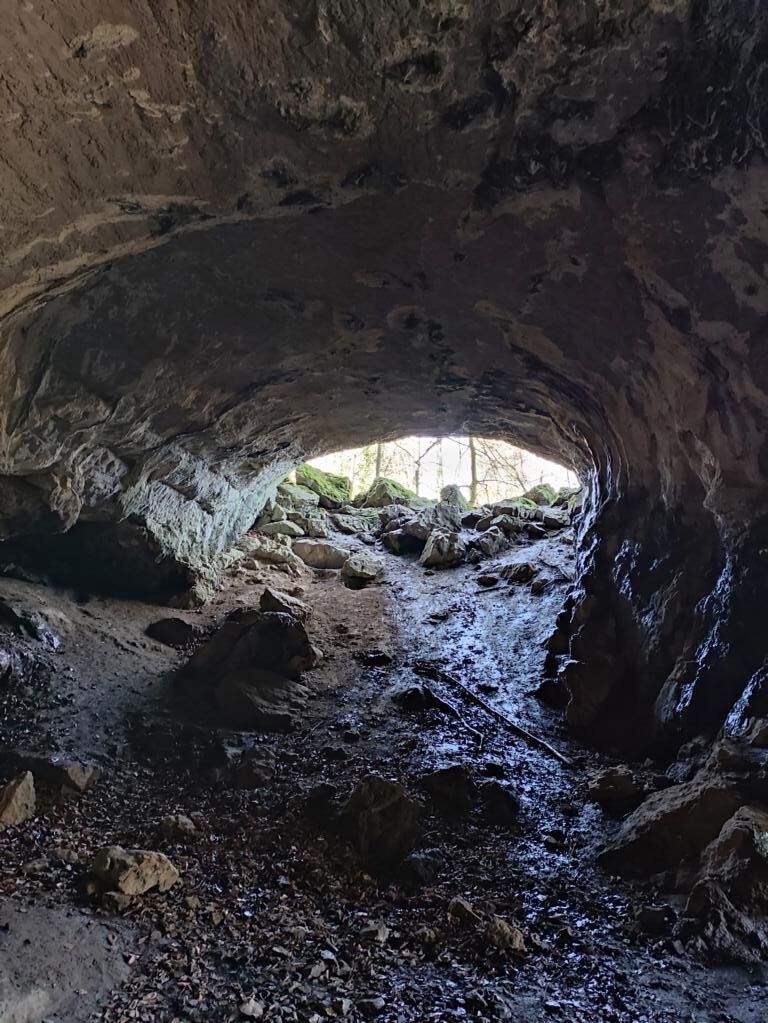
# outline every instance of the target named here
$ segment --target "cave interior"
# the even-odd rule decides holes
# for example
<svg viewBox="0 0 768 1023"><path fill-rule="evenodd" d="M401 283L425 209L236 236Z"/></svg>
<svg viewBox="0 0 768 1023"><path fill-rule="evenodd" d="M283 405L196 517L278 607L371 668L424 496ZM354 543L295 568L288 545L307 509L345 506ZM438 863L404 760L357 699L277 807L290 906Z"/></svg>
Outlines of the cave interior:
<svg viewBox="0 0 768 1023"><path fill-rule="evenodd" d="M0 916L9 935L0 991L2 1020L203 1020L225 1000L224 1019L531 1019L761 1022L768 979L768 554L768 9L747 0L461 0L188 2L18 4L0 40L0 222L5 240L0 261ZM573 469L582 484L577 507L503 504L474 511L455 502L328 495L303 467L320 455L410 435L501 438ZM60 943L79 933L90 964L63 982ZM288 938L277 903L284 882L294 929ZM372 939L351 921L376 921Z"/></svg>

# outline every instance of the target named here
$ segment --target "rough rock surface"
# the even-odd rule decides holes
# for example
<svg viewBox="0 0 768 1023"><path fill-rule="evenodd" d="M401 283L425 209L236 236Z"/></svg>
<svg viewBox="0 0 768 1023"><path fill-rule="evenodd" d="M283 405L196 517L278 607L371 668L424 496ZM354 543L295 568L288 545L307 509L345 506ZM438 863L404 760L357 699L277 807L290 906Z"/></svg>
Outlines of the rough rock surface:
<svg viewBox="0 0 768 1023"><path fill-rule="evenodd" d="M363 780L353 793L341 812L342 826L352 838L362 857L370 861L384 863L400 859L410 852L418 840L420 830L421 804L407 795L401 785L375 775L370 775Z"/></svg>
<svg viewBox="0 0 768 1023"><path fill-rule="evenodd" d="M366 581L371 581L377 578L384 571L384 561L379 557L366 551L360 551L354 553L347 558L342 567L341 573L344 577Z"/></svg>
<svg viewBox="0 0 768 1023"><path fill-rule="evenodd" d="M0 828L19 825L35 814L36 799L32 772L27 771L17 776L0 788Z"/></svg>
<svg viewBox="0 0 768 1023"><path fill-rule="evenodd" d="M303 562L311 568L322 569L341 569L348 558L348 552L342 548L330 542L307 540L301 540L293 543L293 550Z"/></svg>
<svg viewBox="0 0 768 1023"><path fill-rule="evenodd" d="M741 801L738 791L724 778L702 771L692 781L651 794L626 820L617 835L600 855L604 865L621 873L648 873L676 867L687 857L698 856L709 842L717 837L723 825L737 810Z"/></svg>
<svg viewBox="0 0 768 1023"><path fill-rule="evenodd" d="M457 533L442 529L436 528L429 535L419 560L420 564L427 568L449 568L461 563L466 558L466 545Z"/></svg>
<svg viewBox="0 0 768 1023"><path fill-rule="evenodd" d="M127 850L118 846L110 846L98 850L93 859L91 866L92 875L109 891L119 892L127 896L141 895L155 888L162 892L168 891L179 879L179 872L164 853L139 849Z"/></svg>
<svg viewBox="0 0 768 1023"><path fill-rule="evenodd" d="M577 465L588 484L580 537L582 587L570 610L568 686L571 724L641 745L715 732L764 664L766 645L757 610L765 605L768 376L765 354L768 171L764 60L768 9L752 0L455 3L251 4L222 0L203 15L197 5L94 2L22 7L4 28L2 46L7 106L2 128L3 257L0 266L1 534L12 538L15 566L45 546L47 560L105 585L115 578L166 593L213 571L221 555L253 522L285 473L309 456L351 445L423 431L504 436ZM99 573L82 551L112 551L110 571Z"/></svg>
<svg viewBox="0 0 768 1023"><path fill-rule="evenodd" d="M286 613L291 615L303 623L308 615L307 605L298 597L266 586L262 593L259 606L262 611Z"/></svg>

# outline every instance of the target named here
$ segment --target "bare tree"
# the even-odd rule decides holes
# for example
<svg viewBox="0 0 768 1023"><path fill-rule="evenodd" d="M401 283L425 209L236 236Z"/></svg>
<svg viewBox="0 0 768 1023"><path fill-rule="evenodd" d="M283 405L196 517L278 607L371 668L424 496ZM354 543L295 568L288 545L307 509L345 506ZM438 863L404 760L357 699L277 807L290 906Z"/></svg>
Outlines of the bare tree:
<svg viewBox="0 0 768 1023"><path fill-rule="evenodd" d="M470 487L469 502L472 507L476 507L478 500L478 462L476 442L474 436L469 436L468 442L470 457Z"/></svg>

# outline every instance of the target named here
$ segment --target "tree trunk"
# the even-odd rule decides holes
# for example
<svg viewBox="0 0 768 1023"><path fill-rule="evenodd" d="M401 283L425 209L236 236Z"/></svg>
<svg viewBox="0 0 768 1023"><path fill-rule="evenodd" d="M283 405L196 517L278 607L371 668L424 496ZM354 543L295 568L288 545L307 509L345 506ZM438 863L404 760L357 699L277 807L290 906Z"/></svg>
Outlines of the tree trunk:
<svg viewBox="0 0 768 1023"><path fill-rule="evenodd" d="M380 441L376 446L375 476L373 477L376 479L380 478L382 470L383 452L383 446Z"/></svg>
<svg viewBox="0 0 768 1023"><path fill-rule="evenodd" d="M468 439L470 456L470 475L471 473L469 502L472 507L476 507L478 500L478 485L477 462L477 452L474 439L471 435Z"/></svg>

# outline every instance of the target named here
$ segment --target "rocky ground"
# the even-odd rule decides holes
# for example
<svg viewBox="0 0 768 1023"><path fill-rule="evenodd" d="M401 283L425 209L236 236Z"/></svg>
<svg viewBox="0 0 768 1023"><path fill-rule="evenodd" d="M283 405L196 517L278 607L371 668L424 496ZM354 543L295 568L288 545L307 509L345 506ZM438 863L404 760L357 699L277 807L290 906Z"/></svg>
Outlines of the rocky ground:
<svg viewBox="0 0 768 1023"><path fill-rule="evenodd" d="M558 712L537 699L547 642L573 577L573 548L566 510L507 509L458 522L449 510L391 504L383 494L383 509L273 508L232 556L229 574L212 606L169 614L150 604L61 591L18 580L3 580L1 747L4 778L17 778L0 809L0 1018L4 1021L169 1021L477 1020L766 1023L768 973L757 963L724 965L724 955L679 930L686 899L657 872L651 880L623 881L598 862L603 848L626 848L627 815L645 795L652 800L681 780L666 763L630 764L582 747L569 735ZM445 513L455 521L424 527L425 518ZM299 519L298 532L268 526Z"/></svg>

